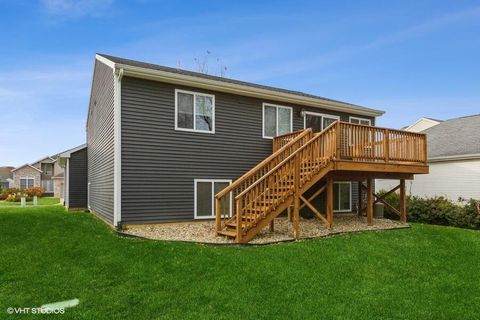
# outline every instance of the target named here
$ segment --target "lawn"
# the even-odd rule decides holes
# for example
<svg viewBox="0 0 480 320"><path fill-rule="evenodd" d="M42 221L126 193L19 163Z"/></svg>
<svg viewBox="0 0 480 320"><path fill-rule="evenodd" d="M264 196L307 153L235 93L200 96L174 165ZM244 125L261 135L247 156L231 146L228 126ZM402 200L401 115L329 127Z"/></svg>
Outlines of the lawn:
<svg viewBox="0 0 480 320"><path fill-rule="evenodd" d="M226 247L132 239L117 236L105 225L87 213L66 212L59 206L30 208L0 208L0 319L7 318L6 307L36 307L45 303L77 298L81 300L79 306L66 310L64 315L56 316L60 319L283 319L392 319L478 319L480 312L480 232L476 231L416 224L410 229L344 235L323 239L256 247ZM18 315L23 319L30 316Z"/></svg>
<svg viewBox="0 0 480 320"><path fill-rule="evenodd" d="M38 198L38 205L50 205L59 204L60 201L59 198L49 197L40 197L42 198ZM3 200L1 201L0 202L0 207L9 206L19 206L22 204L19 202L8 202ZM27 201L26 204L28 206L33 205L33 201Z"/></svg>

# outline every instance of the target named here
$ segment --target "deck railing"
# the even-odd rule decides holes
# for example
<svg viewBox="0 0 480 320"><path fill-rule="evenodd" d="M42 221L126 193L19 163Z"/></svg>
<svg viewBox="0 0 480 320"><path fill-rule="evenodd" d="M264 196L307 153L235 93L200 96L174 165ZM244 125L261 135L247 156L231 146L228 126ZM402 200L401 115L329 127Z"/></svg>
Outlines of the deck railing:
<svg viewBox="0 0 480 320"><path fill-rule="evenodd" d="M425 134L416 133L398 130L341 122L338 124L340 128L340 159L345 160L359 161L380 162L386 163L395 162L426 164L427 158L426 146L427 146Z"/></svg>
<svg viewBox="0 0 480 320"><path fill-rule="evenodd" d="M273 138L272 147L272 152L274 153L290 142L305 131L306 130L300 130L298 131L297 131L278 136L277 136Z"/></svg>

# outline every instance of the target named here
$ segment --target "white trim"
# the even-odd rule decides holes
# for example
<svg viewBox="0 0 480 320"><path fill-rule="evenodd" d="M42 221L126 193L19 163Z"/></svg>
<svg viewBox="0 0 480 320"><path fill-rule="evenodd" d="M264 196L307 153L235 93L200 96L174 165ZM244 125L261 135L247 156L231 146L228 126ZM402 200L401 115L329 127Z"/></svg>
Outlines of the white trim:
<svg viewBox="0 0 480 320"><path fill-rule="evenodd" d="M285 106L276 104L268 103L262 103L262 138L267 139L273 139L274 137L269 136L265 135L265 106L277 108L276 109L276 116L275 114L276 120L275 118L276 126L276 136L278 136L278 109L281 108L286 109L290 109L290 133L293 132L293 108L289 106Z"/></svg>
<svg viewBox="0 0 480 320"><path fill-rule="evenodd" d="M114 62L98 54L96 54L95 57L95 59L108 66L113 69L115 69L116 66Z"/></svg>
<svg viewBox="0 0 480 320"><path fill-rule="evenodd" d="M233 180L229 179L194 179L194 219L211 219L215 218L215 197L214 186L215 182L223 183L227 183L231 184ZM207 182L211 183L212 193L212 215L210 216L198 216L197 213L197 183L200 182ZM230 194L230 207L229 205L230 217L232 214L232 194Z"/></svg>
<svg viewBox="0 0 480 320"><path fill-rule="evenodd" d="M203 92L197 92L179 89L175 89L175 130L180 131L194 132L203 133L215 134L215 96L211 94L201 93ZM206 130L202 130L196 129L196 95L210 97L212 100L212 130L210 131ZM184 128L178 127L178 93L182 93L189 94L193 95L193 129Z"/></svg>
<svg viewBox="0 0 480 320"><path fill-rule="evenodd" d="M349 117L349 122L352 123L351 121L352 119L354 120L358 120L359 122L362 121L368 121L370 126L371 125L372 125L371 119L358 117L352 116Z"/></svg>
<svg viewBox="0 0 480 320"><path fill-rule="evenodd" d="M121 173L121 82L123 75L123 69L114 70L114 203L113 226L117 227L119 222L121 222L121 180L122 182Z"/></svg>
<svg viewBox="0 0 480 320"><path fill-rule="evenodd" d="M303 115L304 121L304 129L306 129L306 115L311 115L319 117L322 117L321 124L322 128L320 129L324 130L325 129L323 126L323 117L328 118L338 120L336 121L340 120L340 116L336 115L332 115L321 113L314 112L308 111L304 111L304 117Z"/></svg>
<svg viewBox="0 0 480 320"><path fill-rule="evenodd" d="M91 183L92 182L88 181L87 186L87 207L90 211L91 208L90 203L90 193Z"/></svg>
<svg viewBox="0 0 480 320"><path fill-rule="evenodd" d="M75 147L71 149L69 149L59 154L58 158L69 158L71 154L83 149L87 147L87 144L82 144L82 145Z"/></svg>
<svg viewBox="0 0 480 320"><path fill-rule="evenodd" d="M350 194L349 209L338 210L334 210L334 212L340 213L345 212L351 212L352 210L352 183L349 181L336 181L333 183L338 185L341 184L349 184L350 188ZM341 199L339 193L339 196L338 201L339 199L338 207L340 208Z"/></svg>
<svg viewBox="0 0 480 320"><path fill-rule="evenodd" d="M64 183L64 190L65 188L64 197L64 205L68 210L69 206L69 196L70 174L70 170L69 165L70 159L68 158L66 158L65 166L64 171L65 178Z"/></svg>
<svg viewBox="0 0 480 320"><path fill-rule="evenodd" d="M11 172L14 172L20 169L28 166L29 167L36 170L41 173L43 172L42 170L35 167L29 164L25 164L23 165L18 167L11 170Z"/></svg>
<svg viewBox="0 0 480 320"><path fill-rule="evenodd" d="M376 117L383 115L385 111L354 105L339 101L333 101L329 99L323 99L320 97L313 97L300 94L279 91L274 88L261 88L248 85L235 83L214 79L201 78L197 76L175 73L162 70L157 70L117 63L99 55L95 55L98 60L113 68L123 68L128 76L153 80L219 91L260 98L267 100L280 100L287 103L300 104L320 108L327 108L330 110Z"/></svg>
<svg viewBox="0 0 480 320"><path fill-rule="evenodd" d="M480 153L475 153L477 154L470 154L458 155L446 156L432 157L427 159L427 162L446 162L450 161L469 160L473 160L480 159Z"/></svg>

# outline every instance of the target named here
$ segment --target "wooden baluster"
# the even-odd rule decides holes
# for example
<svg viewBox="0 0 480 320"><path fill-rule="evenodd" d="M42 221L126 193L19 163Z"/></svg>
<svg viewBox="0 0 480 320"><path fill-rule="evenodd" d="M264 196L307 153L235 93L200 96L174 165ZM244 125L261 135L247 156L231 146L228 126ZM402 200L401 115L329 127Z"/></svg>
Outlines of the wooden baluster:
<svg viewBox="0 0 480 320"><path fill-rule="evenodd" d="M390 155L389 156L390 143L389 136L390 134L388 129L387 128L384 132L384 152L385 162L388 164Z"/></svg>

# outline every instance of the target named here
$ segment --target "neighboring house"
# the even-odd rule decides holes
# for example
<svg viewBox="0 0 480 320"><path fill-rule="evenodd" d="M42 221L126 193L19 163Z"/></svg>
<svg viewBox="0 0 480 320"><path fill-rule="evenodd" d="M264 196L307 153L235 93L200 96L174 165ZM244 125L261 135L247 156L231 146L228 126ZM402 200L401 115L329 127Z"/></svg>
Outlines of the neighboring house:
<svg viewBox="0 0 480 320"><path fill-rule="evenodd" d="M422 132L427 135L428 147L428 160L430 168L430 174L418 176L414 180L407 183L407 189L410 194L423 197L444 196L455 201L461 198L473 198L480 201L480 115L473 115L464 117L447 120L430 127ZM377 180L376 190L392 188L392 183L386 180Z"/></svg>
<svg viewBox="0 0 480 320"><path fill-rule="evenodd" d="M58 162L58 156L47 156L30 164L26 164L18 167L12 170L13 176L13 183L12 187L23 189L33 187L40 187L44 189L44 196L54 196L63 199L63 169Z"/></svg>
<svg viewBox="0 0 480 320"><path fill-rule="evenodd" d="M78 208L87 208L87 194L88 190L87 183L87 151L86 144L84 144L63 152L58 155L59 161L62 165L64 169L62 173L62 179L65 178L65 183L62 182L64 198L64 204L67 209Z"/></svg>
<svg viewBox="0 0 480 320"><path fill-rule="evenodd" d="M277 136L308 128L318 133L337 120L373 127L376 118L385 112L295 91L276 88L146 63L98 54L95 63L87 122L88 176L88 207L97 215L113 226L143 223L150 223L214 218L214 195L223 189L272 153L272 139ZM328 198L335 212L351 212L356 210L357 203L358 183L352 183L345 177L345 181L336 179ZM362 145L358 153L369 154L375 143L365 140L370 146ZM419 160L418 173L429 172L423 160ZM410 178L413 171L400 174L391 173L401 179ZM376 172L370 171L356 180L371 179ZM387 164L378 170L395 170L395 165ZM356 125L344 126L350 132L355 132ZM360 144L344 146L351 151ZM351 136L347 142L360 138ZM420 139L425 137L411 134Z"/></svg>
<svg viewBox="0 0 480 320"><path fill-rule="evenodd" d="M413 132L421 132L425 130L443 122L444 121L430 118L422 117L415 122L411 125L404 128L403 129L403 130Z"/></svg>
<svg viewBox="0 0 480 320"><path fill-rule="evenodd" d="M14 169L14 167L6 166L3 167L0 167L0 189L5 188L10 188L11 185L13 185L13 173L10 171Z"/></svg>

